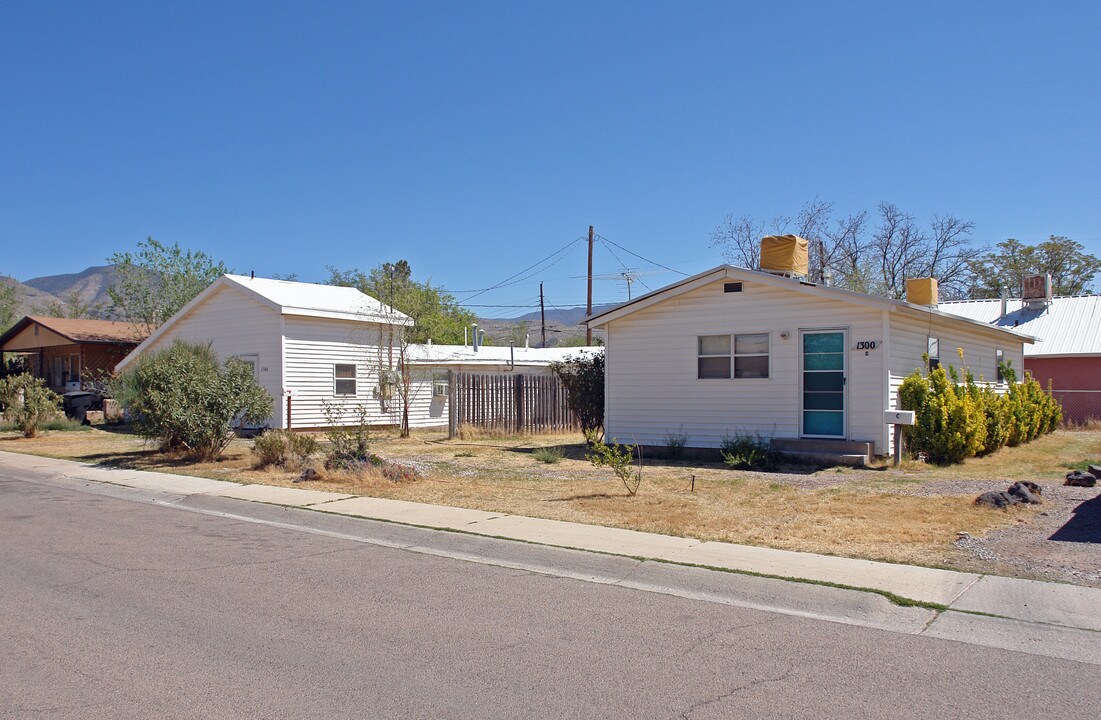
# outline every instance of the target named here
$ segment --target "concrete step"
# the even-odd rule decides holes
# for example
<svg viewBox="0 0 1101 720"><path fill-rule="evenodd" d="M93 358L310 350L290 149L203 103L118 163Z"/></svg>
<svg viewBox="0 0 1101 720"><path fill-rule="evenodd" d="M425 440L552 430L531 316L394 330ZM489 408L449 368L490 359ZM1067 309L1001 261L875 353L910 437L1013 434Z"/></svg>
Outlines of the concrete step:
<svg viewBox="0 0 1101 720"><path fill-rule="evenodd" d="M771 443L772 448L782 452L793 451L820 452L835 452L839 453L871 455L874 450L874 443L865 441L856 441L821 439L785 438L772 438Z"/></svg>
<svg viewBox="0 0 1101 720"><path fill-rule="evenodd" d="M866 455L823 452L779 450L785 456L805 462L827 466L842 465L853 467L865 467L870 459Z"/></svg>
<svg viewBox="0 0 1101 720"><path fill-rule="evenodd" d="M874 442L818 439L784 438L773 438L771 442L771 449L784 454L814 462L821 462L829 464L842 464L858 467L869 463L874 453Z"/></svg>

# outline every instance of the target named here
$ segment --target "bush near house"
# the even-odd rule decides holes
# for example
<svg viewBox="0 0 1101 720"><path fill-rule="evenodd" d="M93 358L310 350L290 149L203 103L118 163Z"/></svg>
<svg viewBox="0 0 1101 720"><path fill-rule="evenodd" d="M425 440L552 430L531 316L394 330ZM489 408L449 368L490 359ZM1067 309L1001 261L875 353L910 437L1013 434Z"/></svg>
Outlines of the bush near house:
<svg viewBox="0 0 1101 720"><path fill-rule="evenodd" d="M1061 423L1062 411L1057 400L1043 391L1038 382L1027 373L1024 381L1019 383L1010 374L1007 394L998 394L991 386L980 385L969 370L965 370L963 383L954 368L937 367L925 377L918 370L905 379L899 390L900 408L915 411L915 424L906 428L907 445L911 453L925 452L931 462L939 464L957 463L968 457L986 455L1006 445L1017 445L1034 439L1055 429Z"/></svg>
<svg viewBox="0 0 1101 720"><path fill-rule="evenodd" d="M204 461L217 460L234 436L234 427L247 423L258 424L270 417L273 409L273 398L256 382L251 365L231 357L221 364L209 344L196 344L177 340L170 347L143 356L111 384L113 395L131 414L136 432L144 437L158 440L163 451L184 452Z"/></svg>
<svg viewBox="0 0 1101 720"><path fill-rule="evenodd" d="M14 424L27 439L35 437L44 424L58 416L63 399L47 387L44 381L29 374L25 373L0 378L0 406L3 410L4 419Z"/></svg>
<svg viewBox="0 0 1101 720"><path fill-rule="evenodd" d="M569 408L578 418L583 432L587 435L592 431L603 429L604 417L605 360L603 354L568 356L564 361L552 363L550 367L566 389L568 394L567 401Z"/></svg>
<svg viewBox="0 0 1101 720"><path fill-rule="evenodd" d="M254 465L257 469L272 466L291 468L299 467L313 454L318 450L319 444L314 436L300 434L291 430L275 429L263 433L254 440L252 452L255 458Z"/></svg>

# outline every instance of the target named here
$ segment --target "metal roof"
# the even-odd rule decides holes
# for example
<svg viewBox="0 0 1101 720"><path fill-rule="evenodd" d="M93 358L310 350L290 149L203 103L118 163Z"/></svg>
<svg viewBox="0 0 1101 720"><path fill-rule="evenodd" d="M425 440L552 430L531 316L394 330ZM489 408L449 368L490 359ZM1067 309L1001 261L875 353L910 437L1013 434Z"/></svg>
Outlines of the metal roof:
<svg viewBox="0 0 1101 720"><path fill-rule="evenodd" d="M281 308L282 314L311 316L401 324L407 324L411 318L353 287L337 286L234 275L226 274L224 280L243 290L256 295Z"/></svg>
<svg viewBox="0 0 1101 720"><path fill-rule="evenodd" d="M408 363L416 365L468 365L488 364L497 365L508 364L512 361L521 366L546 366L553 362L564 361L567 357L588 354L603 353L604 348L597 346L541 348L530 348L502 346L480 346L476 351L470 346L424 344L415 344L408 347Z"/></svg>
<svg viewBox="0 0 1101 720"><path fill-rule="evenodd" d="M1101 355L1101 294L1069 297L1054 297L1050 305L1029 308L1019 299L1008 299L1005 316L1001 316L1001 299L941 302L939 306L940 310L994 326L1022 331L1037 338L1037 343L1025 347L1025 357Z"/></svg>

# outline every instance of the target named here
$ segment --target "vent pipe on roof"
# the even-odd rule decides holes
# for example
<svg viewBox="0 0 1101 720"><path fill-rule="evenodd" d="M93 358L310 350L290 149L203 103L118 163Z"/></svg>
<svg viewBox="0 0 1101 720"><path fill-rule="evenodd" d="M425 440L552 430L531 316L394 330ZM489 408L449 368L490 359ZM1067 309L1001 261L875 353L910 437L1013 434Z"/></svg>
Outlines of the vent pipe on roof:
<svg viewBox="0 0 1101 720"><path fill-rule="evenodd" d="M469 343L468 333L469 331L467 327L463 325L464 329L464 347L467 347Z"/></svg>
<svg viewBox="0 0 1101 720"><path fill-rule="evenodd" d="M999 318L1005 318L1007 314L1008 296L1008 287L1003 285L1000 295L1000 311Z"/></svg>
<svg viewBox="0 0 1101 720"><path fill-rule="evenodd" d="M530 333L525 334L525 344L524 349L527 350L530 348Z"/></svg>
<svg viewBox="0 0 1101 720"><path fill-rule="evenodd" d="M472 329L472 343L473 351L477 352L479 348L479 332L477 323L472 323L471 327Z"/></svg>

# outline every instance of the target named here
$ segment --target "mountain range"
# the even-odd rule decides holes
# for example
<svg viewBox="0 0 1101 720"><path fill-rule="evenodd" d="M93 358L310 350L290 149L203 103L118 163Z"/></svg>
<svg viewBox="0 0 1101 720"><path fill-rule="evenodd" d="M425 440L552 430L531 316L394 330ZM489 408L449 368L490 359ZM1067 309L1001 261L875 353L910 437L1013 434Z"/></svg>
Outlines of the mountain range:
<svg viewBox="0 0 1101 720"><path fill-rule="evenodd" d="M63 306L74 301L83 305L100 306L100 311L96 315L103 315L110 304L107 290L115 280L116 276L114 266L92 266L79 273L70 273L39 277L24 281L19 281L9 277L0 277L0 282L15 286L17 303L16 316L39 314L49 314L51 306L59 305Z"/></svg>

